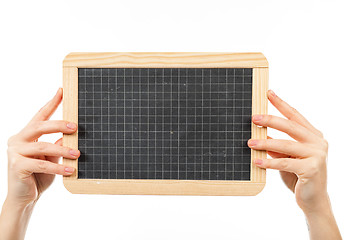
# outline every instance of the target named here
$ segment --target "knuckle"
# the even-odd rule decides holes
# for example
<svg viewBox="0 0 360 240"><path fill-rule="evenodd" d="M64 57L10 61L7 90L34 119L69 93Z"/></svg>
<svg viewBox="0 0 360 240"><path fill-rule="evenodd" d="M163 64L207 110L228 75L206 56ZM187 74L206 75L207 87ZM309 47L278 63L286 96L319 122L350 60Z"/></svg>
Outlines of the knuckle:
<svg viewBox="0 0 360 240"><path fill-rule="evenodd" d="M295 122L290 120L289 123L288 128L289 126L289 131L293 132L294 131L298 128L298 124Z"/></svg>
<svg viewBox="0 0 360 240"><path fill-rule="evenodd" d="M260 149L267 149L269 145L269 144L268 140L264 140L260 139L259 138L258 143L256 147Z"/></svg>
<svg viewBox="0 0 360 240"><path fill-rule="evenodd" d="M53 168L52 173L55 174L62 174L64 172L64 168L60 165L59 164L55 164L54 166L53 164Z"/></svg>
<svg viewBox="0 0 360 240"><path fill-rule="evenodd" d="M277 99L280 105L281 104L282 105L286 104L286 102L279 97L277 97Z"/></svg>
<svg viewBox="0 0 360 240"><path fill-rule="evenodd" d="M7 144L8 147L13 145L16 140L16 136L18 135L14 135L12 136L8 139Z"/></svg>
<svg viewBox="0 0 360 240"><path fill-rule="evenodd" d="M321 160L325 160L327 157L327 151L325 151L321 150L320 152L319 150L319 157Z"/></svg>
<svg viewBox="0 0 360 240"><path fill-rule="evenodd" d="M321 140L318 144L320 145L317 145L315 152L315 156L317 156L317 158L322 160L327 158L328 152L328 142L325 139Z"/></svg>
<svg viewBox="0 0 360 240"><path fill-rule="evenodd" d="M20 169L19 168L21 165L21 161L20 157L15 156L15 157L10 158L8 164L9 169L14 170Z"/></svg>
<svg viewBox="0 0 360 240"><path fill-rule="evenodd" d="M268 168L270 166L269 161L268 159L263 159L262 166L264 168Z"/></svg>
<svg viewBox="0 0 360 240"><path fill-rule="evenodd" d="M317 130L318 131L318 135L322 138L324 137L324 135L321 131Z"/></svg>
<svg viewBox="0 0 360 240"><path fill-rule="evenodd" d="M269 115L265 115L263 120L266 125L267 125L271 122L273 121L274 117L275 116Z"/></svg>
<svg viewBox="0 0 360 240"><path fill-rule="evenodd" d="M37 166L40 171L44 171L48 169L48 165L46 161L40 160L39 162L38 160Z"/></svg>
<svg viewBox="0 0 360 240"><path fill-rule="evenodd" d="M298 115L298 113L297 109L293 108L295 107L289 106L289 119L292 119Z"/></svg>
<svg viewBox="0 0 360 240"><path fill-rule="evenodd" d="M286 149L292 149L293 144L292 143L291 141L285 140L283 142L282 140L282 144L281 142L283 148Z"/></svg>
<svg viewBox="0 0 360 240"><path fill-rule="evenodd" d="M48 122L48 123L53 126L51 127L57 130L67 129L66 128L66 122L64 121L50 121L52 122Z"/></svg>
<svg viewBox="0 0 360 240"><path fill-rule="evenodd" d="M319 172L320 166L318 162L316 161L312 161L308 166L307 170L308 174L313 175L317 174Z"/></svg>
<svg viewBox="0 0 360 240"><path fill-rule="evenodd" d="M56 152L60 157L60 155L63 156L67 156L69 154L70 148L59 146L55 146L56 150Z"/></svg>
<svg viewBox="0 0 360 240"><path fill-rule="evenodd" d="M43 142L37 142L36 145L37 143L37 148L40 153L45 153L47 149L47 144Z"/></svg>
<svg viewBox="0 0 360 240"><path fill-rule="evenodd" d="M19 147L20 147L22 146L18 144L16 138L17 138L15 134L14 136L12 136L8 139L7 146L8 144L7 150L7 154L9 157L10 158L14 155L19 152Z"/></svg>
<svg viewBox="0 0 360 240"><path fill-rule="evenodd" d="M40 121L34 121L36 122L32 122L30 126L28 127L30 127L32 131L37 132L41 132L42 130L42 122Z"/></svg>
<svg viewBox="0 0 360 240"><path fill-rule="evenodd" d="M9 145L7 149L7 154L9 157L13 155L13 153L17 152L15 151L15 147L11 145Z"/></svg>
<svg viewBox="0 0 360 240"><path fill-rule="evenodd" d="M287 170L289 165L289 160L287 159L283 159L279 161L279 169Z"/></svg>
<svg viewBox="0 0 360 240"><path fill-rule="evenodd" d="M323 139L322 144L323 148L327 153L329 146L329 144L327 140L325 139Z"/></svg>
<svg viewBox="0 0 360 240"><path fill-rule="evenodd" d="M65 172L65 167L64 167L60 165L58 165L56 169L57 169L56 172L56 174L64 174Z"/></svg>
<svg viewBox="0 0 360 240"><path fill-rule="evenodd" d="M298 113L297 109L291 106L290 107L290 112L293 114L297 114Z"/></svg>

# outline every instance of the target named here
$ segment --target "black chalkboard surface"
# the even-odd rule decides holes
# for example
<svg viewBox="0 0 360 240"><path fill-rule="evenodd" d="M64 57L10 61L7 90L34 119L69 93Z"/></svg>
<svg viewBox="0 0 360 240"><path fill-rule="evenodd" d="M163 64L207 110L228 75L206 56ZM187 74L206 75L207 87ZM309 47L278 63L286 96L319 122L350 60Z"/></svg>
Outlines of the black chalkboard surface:
<svg viewBox="0 0 360 240"><path fill-rule="evenodd" d="M153 52L121 53L69 53L63 61L63 112L64 120L78 123L78 131L73 134L63 134L63 145L70 148L79 149L82 155L76 160L64 158L63 164L77 169L72 175L63 177L64 185L71 193L114 194L196 195L255 195L261 191L265 184L265 171L252 163L255 158L266 158L266 152L249 149L246 142L251 138L264 140L267 136L266 128L258 128L251 121L252 114L267 114L268 63L262 53L163 53Z"/></svg>
<svg viewBox="0 0 360 240"><path fill-rule="evenodd" d="M246 143L251 137L252 77L252 68L78 68L78 121L79 129L78 142L81 153L78 164L78 177L86 179L170 179L193 180L250 180L250 168L251 152Z"/></svg>

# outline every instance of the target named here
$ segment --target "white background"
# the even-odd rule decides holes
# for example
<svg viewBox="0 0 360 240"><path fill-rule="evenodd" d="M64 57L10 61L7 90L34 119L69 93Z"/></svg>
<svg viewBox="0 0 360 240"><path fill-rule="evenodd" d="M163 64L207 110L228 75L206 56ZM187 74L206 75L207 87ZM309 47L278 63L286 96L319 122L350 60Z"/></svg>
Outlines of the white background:
<svg viewBox="0 0 360 240"><path fill-rule="evenodd" d="M7 188L7 166L6 143L8 138L20 130L28 121L55 93L62 84L62 61L66 54L75 51L113 51L117 52L146 51L263 52L270 63L270 88L296 108L315 126L323 132L330 145L328 161L328 189L336 218L344 239L359 239L359 169L360 165L359 150L359 72L360 40L359 33L360 13L355 1L194 1L153 1L49 1L2 1L0 5L0 24L1 28L0 47L1 84L0 91L1 117L0 132L0 202L4 200ZM297 206L293 195L282 182L277 171L268 170L266 188L256 197L195 197L173 196L121 196L75 195L69 193L63 186L61 177L57 177L54 184L42 197L35 209L27 233L27 239L239 239L306 239L308 235L304 215ZM269 136L283 138L287 136L270 129ZM52 119L62 119L61 106ZM42 140L54 141L62 135L56 134ZM269 105L269 114L280 115L273 107Z"/></svg>

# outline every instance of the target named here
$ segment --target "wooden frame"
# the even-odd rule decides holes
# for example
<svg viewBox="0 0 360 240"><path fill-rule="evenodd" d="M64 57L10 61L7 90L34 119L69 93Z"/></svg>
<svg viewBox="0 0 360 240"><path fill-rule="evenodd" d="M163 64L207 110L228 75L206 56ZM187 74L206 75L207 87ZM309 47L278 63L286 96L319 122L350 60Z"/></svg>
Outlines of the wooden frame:
<svg viewBox="0 0 360 240"><path fill-rule="evenodd" d="M163 68L167 67L171 68L178 67L208 68L213 67L226 68L224 67L245 68L253 68L253 81L252 114L267 114L267 99L266 94L268 87L268 62L262 53L203 53L193 52L179 53L140 52L136 53L71 53L66 56L63 62L63 86L64 90L63 103L63 116L64 120L78 123L78 68L122 68L127 67L132 68L136 67ZM73 193L104 194L130 194L173 195L256 195L265 187L266 171L255 166L252 161L256 158L266 158L266 151L251 150L251 181L199 180L137 180L115 179L78 179L77 170L70 176L64 176L63 181L66 188ZM78 149L78 133L68 135L64 134L63 145L74 149ZM266 139L267 135L267 129L258 127L252 123L252 138L261 139ZM63 161L64 165L71 166L77 169L78 161L64 158Z"/></svg>

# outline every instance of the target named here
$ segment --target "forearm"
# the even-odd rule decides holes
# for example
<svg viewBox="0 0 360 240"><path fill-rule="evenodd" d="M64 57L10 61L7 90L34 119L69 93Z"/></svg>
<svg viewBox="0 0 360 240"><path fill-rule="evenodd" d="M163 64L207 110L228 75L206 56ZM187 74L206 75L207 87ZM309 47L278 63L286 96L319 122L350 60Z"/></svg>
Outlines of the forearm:
<svg viewBox="0 0 360 240"><path fill-rule="evenodd" d="M12 201L7 198L4 203L0 217L0 240L7 240L20 239L18 240L24 239L28 223L33 209L35 204L26 205L16 204Z"/></svg>
<svg viewBox="0 0 360 240"><path fill-rule="evenodd" d="M324 203L323 207L319 211L313 212L305 212L306 217L308 225L310 237L311 240L320 240L324 239L331 240L340 240L342 239L331 208L330 200L328 198Z"/></svg>

